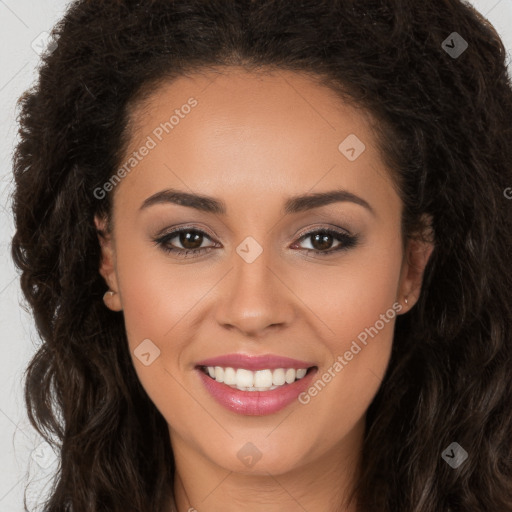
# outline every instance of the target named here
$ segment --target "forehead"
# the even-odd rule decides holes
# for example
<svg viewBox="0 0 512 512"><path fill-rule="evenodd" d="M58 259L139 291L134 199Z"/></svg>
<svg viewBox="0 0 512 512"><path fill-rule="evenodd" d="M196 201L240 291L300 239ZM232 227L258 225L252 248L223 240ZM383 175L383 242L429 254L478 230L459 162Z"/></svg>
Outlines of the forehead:
<svg viewBox="0 0 512 512"><path fill-rule="evenodd" d="M341 119L361 133L368 131L371 120L370 115L363 109L357 109L347 104L330 88L319 83L319 78L305 73L283 70L247 71L238 67L230 68L222 67L199 71L176 78L171 81L160 83L140 102L133 108L130 120L133 134L148 130L157 118L170 119L164 114L179 110L191 97L197 101L200 108L194 108L193 118L204 124L209 122L217 126L223 124L239 128L249 121L253 128L258 124L269 131L271 127L286 124L289 130L291 122L304 121L310 126L309 135L315 130L318 134L337 131Z"/></svg>
<svg viewBox="0 0 512 512"><path fill-rule="evenodd" d="M132 192L149 194L171 182L198 192L208 191L208 195L227 197L231 191L252 196L256 194L286 196L335 187L343 187L390 195L386 188L392 185L376 146L369 115L363 110L344 103L334 91L317 83L310 76L283 70L261 73L229 68L202 72L180 77L155 89L148 98L133 109L131 115L131 141L126 157L149 143L152 147L123 181L129 182Z"/></svg>

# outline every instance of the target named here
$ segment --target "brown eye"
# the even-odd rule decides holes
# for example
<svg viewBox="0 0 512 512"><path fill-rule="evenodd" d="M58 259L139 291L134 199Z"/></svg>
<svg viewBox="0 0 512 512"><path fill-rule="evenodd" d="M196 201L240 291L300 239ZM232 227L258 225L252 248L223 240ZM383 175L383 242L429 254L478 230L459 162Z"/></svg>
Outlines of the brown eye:
<svg viewBox="0 0 512 512"><path fill-rule="evenodd" d="M179 240L184 249L195 249L199 248L202 244L204 237L202 233L194 230L189 230L187 231L182 231L178 234Z"/></svg>
<svg viewBox="0 0 512 512"><path fill-rule="evenodd" d="M312 245L314 249L319 250L326 250L330 248L335 238L330 234L322 232L323 233L318 233L310 237L312 241Z"/></svg>
<svg viewBox="0 0 512 512"><path fill-rule="evenodd" d="M301 236L298 242L310 240L310 247L305 247L306 251L321 255L326 255L353 247L357 242L358 238L345 232L340 232L330 229L315 230ZM338 242L333 248L333 243ZM297 245L295 243L294 249Z"/></svg>
<svg viewBox="0 0 512 512"><path fill-rule="evenodd" d="M154 240L156 244L162 248L166 252L175 254L179 256L190 254L194 255L211 250L214 246L201 247L206 239L212 240L207 234L200 230L189 228L181 228L166 234Z"/></svg>

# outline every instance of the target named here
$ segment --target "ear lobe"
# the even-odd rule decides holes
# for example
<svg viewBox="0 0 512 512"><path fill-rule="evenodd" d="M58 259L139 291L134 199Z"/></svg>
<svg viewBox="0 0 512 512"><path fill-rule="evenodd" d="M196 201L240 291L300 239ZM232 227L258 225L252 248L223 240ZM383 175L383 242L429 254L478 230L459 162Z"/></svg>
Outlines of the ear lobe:
<svg viewBox="0 0 512 512"><path fill-rule="evenodd" d="M108 229L108 223L107 219L96 215L94 219L101 251L101 260L99 268L99 273L104 279L110 291L115 292L112 294L107 294L105 300L107 307L114 311L119 311L122 309L120 299L116 270L116 264L115 251L112 236Z"/></svg>

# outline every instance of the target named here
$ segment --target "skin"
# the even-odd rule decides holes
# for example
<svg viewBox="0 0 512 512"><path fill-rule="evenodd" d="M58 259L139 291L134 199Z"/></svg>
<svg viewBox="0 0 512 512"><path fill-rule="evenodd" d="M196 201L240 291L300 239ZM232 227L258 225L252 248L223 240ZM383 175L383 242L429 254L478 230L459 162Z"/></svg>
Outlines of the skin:
<svg viewBox="0 0 512 512"><path fill-rule="evenodd" d="M113 234L99 238L103 256L100 271L113 294L104 298L109 309L123 312L133 363L144 389L167 421L178 473L174 485L178 511L218 512L253 511L279 512L357 510L342 504L359 470L366 411L378 389L389 362L395 315L320 392L305 405L296 401L277 413L264 416L244 416L224 409L205 392L194 365L202 359L235 352L254 355L273 354L314 362L321 376L347 351L363 330L373 325L395 303L406 314L419 297L423 272L433 247L426 243L408 242L404 250L400 230L402 204L375 143L369 115L342 102L330 90L297 73L284 71L257 75L232 67L220 74L213 70L184 77L155 90L149 101L134 110L130 152L137 150L151 133L191 96L199 102L114 189ZM165 253L153 240L165 230L190 224L206 233L201 247L215 246L197 257L187 258ZM153 194L168 188L211 196L225 202L227 214L212 214L174 203L156 204L141 210L142 203ZM284 201L292 195L320 192L342 188L367 201L374 212L347 200L288 215L282 212ZM332 227L358 236L356 246L325 256L306 253L306 249L328 250L343 243L334 238L324 249L310 237L300 238L303 231ZM355 161L349 161L337 147L350 134L355 134L367 147ZM251 264L242 259L235 249L250 235L264 250ZM160 356L146 367L133 352L145 338L160 349ZM251 468L243 464L236 453L250 441L263 456ZM97 229L105 229L105 219L95 218ZM182 249L179 236L171 244Z"/></svg>

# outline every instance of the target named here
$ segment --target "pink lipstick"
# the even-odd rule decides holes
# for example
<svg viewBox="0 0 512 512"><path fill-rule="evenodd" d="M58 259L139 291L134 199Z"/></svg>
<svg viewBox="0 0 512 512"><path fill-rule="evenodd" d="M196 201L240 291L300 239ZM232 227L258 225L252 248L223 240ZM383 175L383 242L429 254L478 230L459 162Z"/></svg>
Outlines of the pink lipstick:
<svg viewBox="0 0 512 512"><path fill-rule="evenodd" d="M231 354L203 360L197 363L196 368L206 390L219 404L236 413L247 415L264 415L276 413L292 403L303 391L309 387L317 368L314 363L281 356L270 355L252 356L241 354Z"/></svg>

